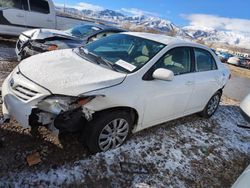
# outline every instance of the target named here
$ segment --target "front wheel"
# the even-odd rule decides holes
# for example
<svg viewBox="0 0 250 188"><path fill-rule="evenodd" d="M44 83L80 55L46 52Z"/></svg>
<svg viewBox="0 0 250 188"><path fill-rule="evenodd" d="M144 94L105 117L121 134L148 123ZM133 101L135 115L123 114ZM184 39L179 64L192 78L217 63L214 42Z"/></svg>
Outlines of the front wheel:
<svg viewBox="0 0 250 188"><path fill-rule="evenodd" d="M132 119L129 114L125 111L110 111L112 112L101 113L96 115L92 121L88 124L85 135L87 135L86 136L85 140L88 147L91 152L94 153L101 151L107 151L107 150L116 148L120 146L124 143L128 136L131 130L132 124Z"/></svg>
<svg viewBox="0 0 250 188"><path fill-rule="evenodd" d="M219 92L217 92L211 97L203 111L199 114L202 114L200 115L206 118L208 118L212 116L216 111L219 105L221 97L221 92L217 91Z"/></svg>

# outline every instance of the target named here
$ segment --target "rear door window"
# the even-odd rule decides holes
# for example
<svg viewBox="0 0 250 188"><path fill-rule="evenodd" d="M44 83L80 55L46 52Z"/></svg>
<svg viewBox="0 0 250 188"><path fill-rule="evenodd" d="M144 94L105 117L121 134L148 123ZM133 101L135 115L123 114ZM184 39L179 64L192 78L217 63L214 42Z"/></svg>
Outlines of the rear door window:
<svg viewBox="0 0 250 188"><path fill-rule="evenodd" d="M30 4L30 7L31 11L37 12L45 14L49 14L50 12L49 5L47 1L43 0L29 0Z"/></svg>
<svg viewBox="0 0 250 188"><path fill-rule="evenodd" d="M196 67L196 71L199 72L215 70L217 69L217 66L215 61L212 55L206 50L201 49L197 48L194 49L195 55Z"/></svg>
<svg viewBox="0 0 250 188"><path fill-rule="evenodd" d="M25 10L28 10L28 4L27 0L0 0L0 7L13 8Z"/></svg>

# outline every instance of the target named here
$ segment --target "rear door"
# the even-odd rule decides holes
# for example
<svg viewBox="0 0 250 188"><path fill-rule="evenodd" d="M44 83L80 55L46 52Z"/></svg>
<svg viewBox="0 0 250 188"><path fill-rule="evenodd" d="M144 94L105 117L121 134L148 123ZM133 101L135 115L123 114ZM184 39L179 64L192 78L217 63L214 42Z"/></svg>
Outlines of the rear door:
<svg viewBox="0 0 250 188"><path fill-rule="evenodd" d="M28 10L28 4L27 0L3 0L5 1L0 1L0 25L2 25L0 30L4 29L5 34L14 34L18 35L23 31L26 29L26 18Z"/></svg>
<svg viewBox="0 0 250 188"><path fill-rule="evenodd" d="M27 25L31 27L38 28L47 28L54 29L55 27L55 16L50 9L50 6L47 0L29 0L30 11L27 14Z"/></svg>
<svg viewBox="0 0 250 188"><path fill-rule="evenodd" d="M195 70L195 86L193 94L189 102L189 110L192 112L196 112L202 110L213 95L217 91L220 89L219 82L221 75L220 71L219 71L215 60L210 52L204 49L198 48L194 48Z"/></svg>

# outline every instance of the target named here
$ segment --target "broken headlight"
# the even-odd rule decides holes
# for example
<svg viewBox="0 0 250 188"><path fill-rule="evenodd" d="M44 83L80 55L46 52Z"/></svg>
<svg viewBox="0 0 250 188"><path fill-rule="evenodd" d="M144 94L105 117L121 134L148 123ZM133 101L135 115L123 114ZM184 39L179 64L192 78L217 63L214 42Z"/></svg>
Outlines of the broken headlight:
<svg viewBox="0 0 250 188"><path fill-rule="evenodd" d="M42 49L44 51L53 51L58 49L58 46L55 44L49 44L48 42L48 44L36 41L30 41L31 46L37 48Z"/></svg>
<svg viewBox="0 0 250 188"><path fill-rule="evenodd" d="M41 110L47 112L55 114L59 114L62 112L63 112L78 108L86 104L91 101L94 97L90 96L91 97L84 97L78 98L80 97L61 96L51 96L38 103L37 107Z"/></svg>
<svg viewBox="0 0 250 188"><path fill-rule="evenodd" d="M58 46L54 44L50 44L50 46L49 44L47 50L49 51L53 51L58 49Z"/></svg>

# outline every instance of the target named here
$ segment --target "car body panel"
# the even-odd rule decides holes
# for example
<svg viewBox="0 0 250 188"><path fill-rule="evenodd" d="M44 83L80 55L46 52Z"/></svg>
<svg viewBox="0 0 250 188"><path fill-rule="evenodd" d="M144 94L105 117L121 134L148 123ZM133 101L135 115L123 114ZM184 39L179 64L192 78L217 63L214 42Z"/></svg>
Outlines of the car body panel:
<svg viewBox="0 0 250 188"><path fill-rule="evenodd" d="M48 52L31 57L23 61L19 65L20 71L27 77L32 80L34 80L40 85L44 86L54 94L68 95L73 96L77 96L85 92L112 86L119 84L126 78L126 74L117 72L103 67L94 63L88 61L80 57L70 49L65 50L60 50L52 52Z"/></svg>
<svg viewBox="0 0 250 188"><path fill-rule="evenodd" d="M240 176L237 180L233 185L231 188L249 188L250 182L250 164L246 169Z"/></svg>
<svg viewBox="0 0 250 188"><path fill-rule="evenodd" d="M250 94L248 94L243 100L240 105L240 107L243 113L244 113L244 117L250 122Z"/></svg>
<svg viewBox="0 0 250 188"><path fill-rule="evenodd" d="M23 31L21 35L23 35L27 37L28 37L28 39L32 40L36 40L48 38L58 36L68 38L76 38L63 31L51 29L32 29L34 30L29 30L24 32Z"/></svg>

